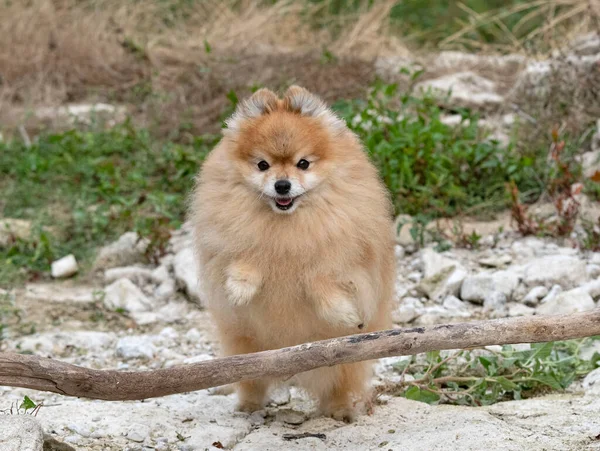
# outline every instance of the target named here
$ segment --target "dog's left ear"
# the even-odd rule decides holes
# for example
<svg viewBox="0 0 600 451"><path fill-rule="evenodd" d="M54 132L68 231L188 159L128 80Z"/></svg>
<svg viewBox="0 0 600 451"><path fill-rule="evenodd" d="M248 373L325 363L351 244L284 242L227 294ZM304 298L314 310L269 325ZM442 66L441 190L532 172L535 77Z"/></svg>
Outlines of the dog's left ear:
<svg viewBox="0 0 600 451"><path fill-rule="evenodd" d="M344 121L338 117L330 108L328 108L324 101L304 88L299 86L293 85L286 92L283 99L285 108L289 111L296 112L303 116L318 118L329 130L335 134L340 133L346 129L346 125Z"/></svg>

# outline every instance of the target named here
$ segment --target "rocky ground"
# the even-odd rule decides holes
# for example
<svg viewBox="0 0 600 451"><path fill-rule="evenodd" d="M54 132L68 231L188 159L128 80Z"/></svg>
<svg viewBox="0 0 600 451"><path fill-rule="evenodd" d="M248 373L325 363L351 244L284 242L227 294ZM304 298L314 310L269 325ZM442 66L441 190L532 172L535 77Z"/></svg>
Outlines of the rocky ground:
<svg viewBox="0 0 600 451"><path fill-rule="evenodd" d="M506 402L479 408L429 405L401 398L382 396L372 415L364 416L351 425L316 416L314 403L294 387L278 387L267 409L250 415L234 412L235 394L224 395L207 390L138 402L107 402L76 399L28 390L0 387L0 409L11 409L27 395L42 406L35 420L23 415L0 415L0 448L10 450L40 449L45 440L46 449L149 450L233 449L237 450L314 449L472 450L489 449L516 450L567 450L600 449L600 381L598 369L568 392L529 400ZM194 262L190 251L188 227L184 226L171 240L169 252L155 268L141 265L145 243L130 232L100 251L92 275L72 281L32 284L4 295L20 313L19 327L10 327L1 351L29 352L88 367L145 370L213 359L217 350L209 316L202 308L203 294L196 281ZM396 324L431 324L485 318L584 311L595 308L600 295L600 253L588 253L552 242L496 230L500 223L487 224L488 231L477 250L455 249L440 254L430 247L417 251L411 243L398 244L398 304L393 316ZM396 358L379 361L375 383L393 381L398 376L391 367Z"/></svg>

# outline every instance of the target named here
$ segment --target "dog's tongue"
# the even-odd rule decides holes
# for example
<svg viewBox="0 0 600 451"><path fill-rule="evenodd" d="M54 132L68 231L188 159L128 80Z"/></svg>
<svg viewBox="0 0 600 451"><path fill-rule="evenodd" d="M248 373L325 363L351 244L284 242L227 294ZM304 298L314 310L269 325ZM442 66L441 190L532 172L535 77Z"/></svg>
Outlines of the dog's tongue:
<svg viewBox="0 0 600 451"><path fill-rule="evenodd" d="M280 205L284 206L289 205L292 201L292 199L290 198L280 198L275 201Z"/></svg>

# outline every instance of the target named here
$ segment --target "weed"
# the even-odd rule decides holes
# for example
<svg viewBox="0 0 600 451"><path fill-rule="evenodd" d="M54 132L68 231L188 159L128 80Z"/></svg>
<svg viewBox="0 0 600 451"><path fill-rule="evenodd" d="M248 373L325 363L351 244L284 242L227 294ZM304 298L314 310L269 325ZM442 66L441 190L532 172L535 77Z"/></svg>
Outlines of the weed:
<svg viewBox="0 0 600 451"><path fill-rule="evenodd" d="M15 239L8 246L0 247L0 285L26 277L32 279L40 276L54 259L72 253L81 261L86 262L93 254L95 246L106 243L128 230L135 230L143 237L149 238L148 259L155 260L164 254L169 235L168 230L177 227L183 221L186 206L185 197L193 184L193 179L205 155L218 139L210 134L196 139L191 145L154 142L147 131L135 128L129 122L108 131L72 131L41 136L27 150L18 140L0 144L0 187L4 200L0 206L0 216L31 220L36 225L29 240ZM20 268L28 268L25 276L20 272Z"/></svg>
<svg viewBox="0 0 600 451"><path fill-rule="evenodd" d="M599 366L600 354L595 353L591 359L585 359L581 356L582 350L600 337L593 337L580 340L539 344L533 344L526 350L509 345L504 346L497 350L492 348L446 353L435 351L401 361L394 367L402 376L402 381L397 385L383 389L404 397L429 403L443 403L480 406L511 399L522 399L552 390L560 391L566 389L577 377L581 377Z"/></svg>
<svg viewBox="0 0 600 451"><path fill-rule="evenodd" d="M350 126L362 139L391 193L398 212L414 215L420 214L431 218L456 215L486 203L492 209L500 209L506 205L505 183L514 179L518 185L528 185L525 170L533 162L513 152L511 146L505 150L497 143L485 139L485 133L478 125L478 116L467 110L461 110L462 122L458 127L446 125L442 120L442 110L431 96L420 98L404 93L397 92L397 86L377 83L366 101L340 102L335 107L347 120Z"/></svg>

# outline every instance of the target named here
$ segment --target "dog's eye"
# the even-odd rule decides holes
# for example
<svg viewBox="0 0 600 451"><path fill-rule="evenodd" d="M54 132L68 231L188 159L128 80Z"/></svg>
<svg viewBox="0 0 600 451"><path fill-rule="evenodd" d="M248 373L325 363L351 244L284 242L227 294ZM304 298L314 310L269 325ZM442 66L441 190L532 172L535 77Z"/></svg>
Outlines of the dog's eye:
<svg viewBox="0 0 600 451"><path fill-rule="evenodd" d="M270 166L266 161L262 160L261 160L257 165L260 171L264 171L268 170Z"/></svg>
<svg viewBox="0 0 600 451"><path fill-rule="evenodd" d="M300 169L304 170L308 169L309 165L310 165L309 161L305 160L306 159L302 159L297 163L297 167Z"/></svg>

